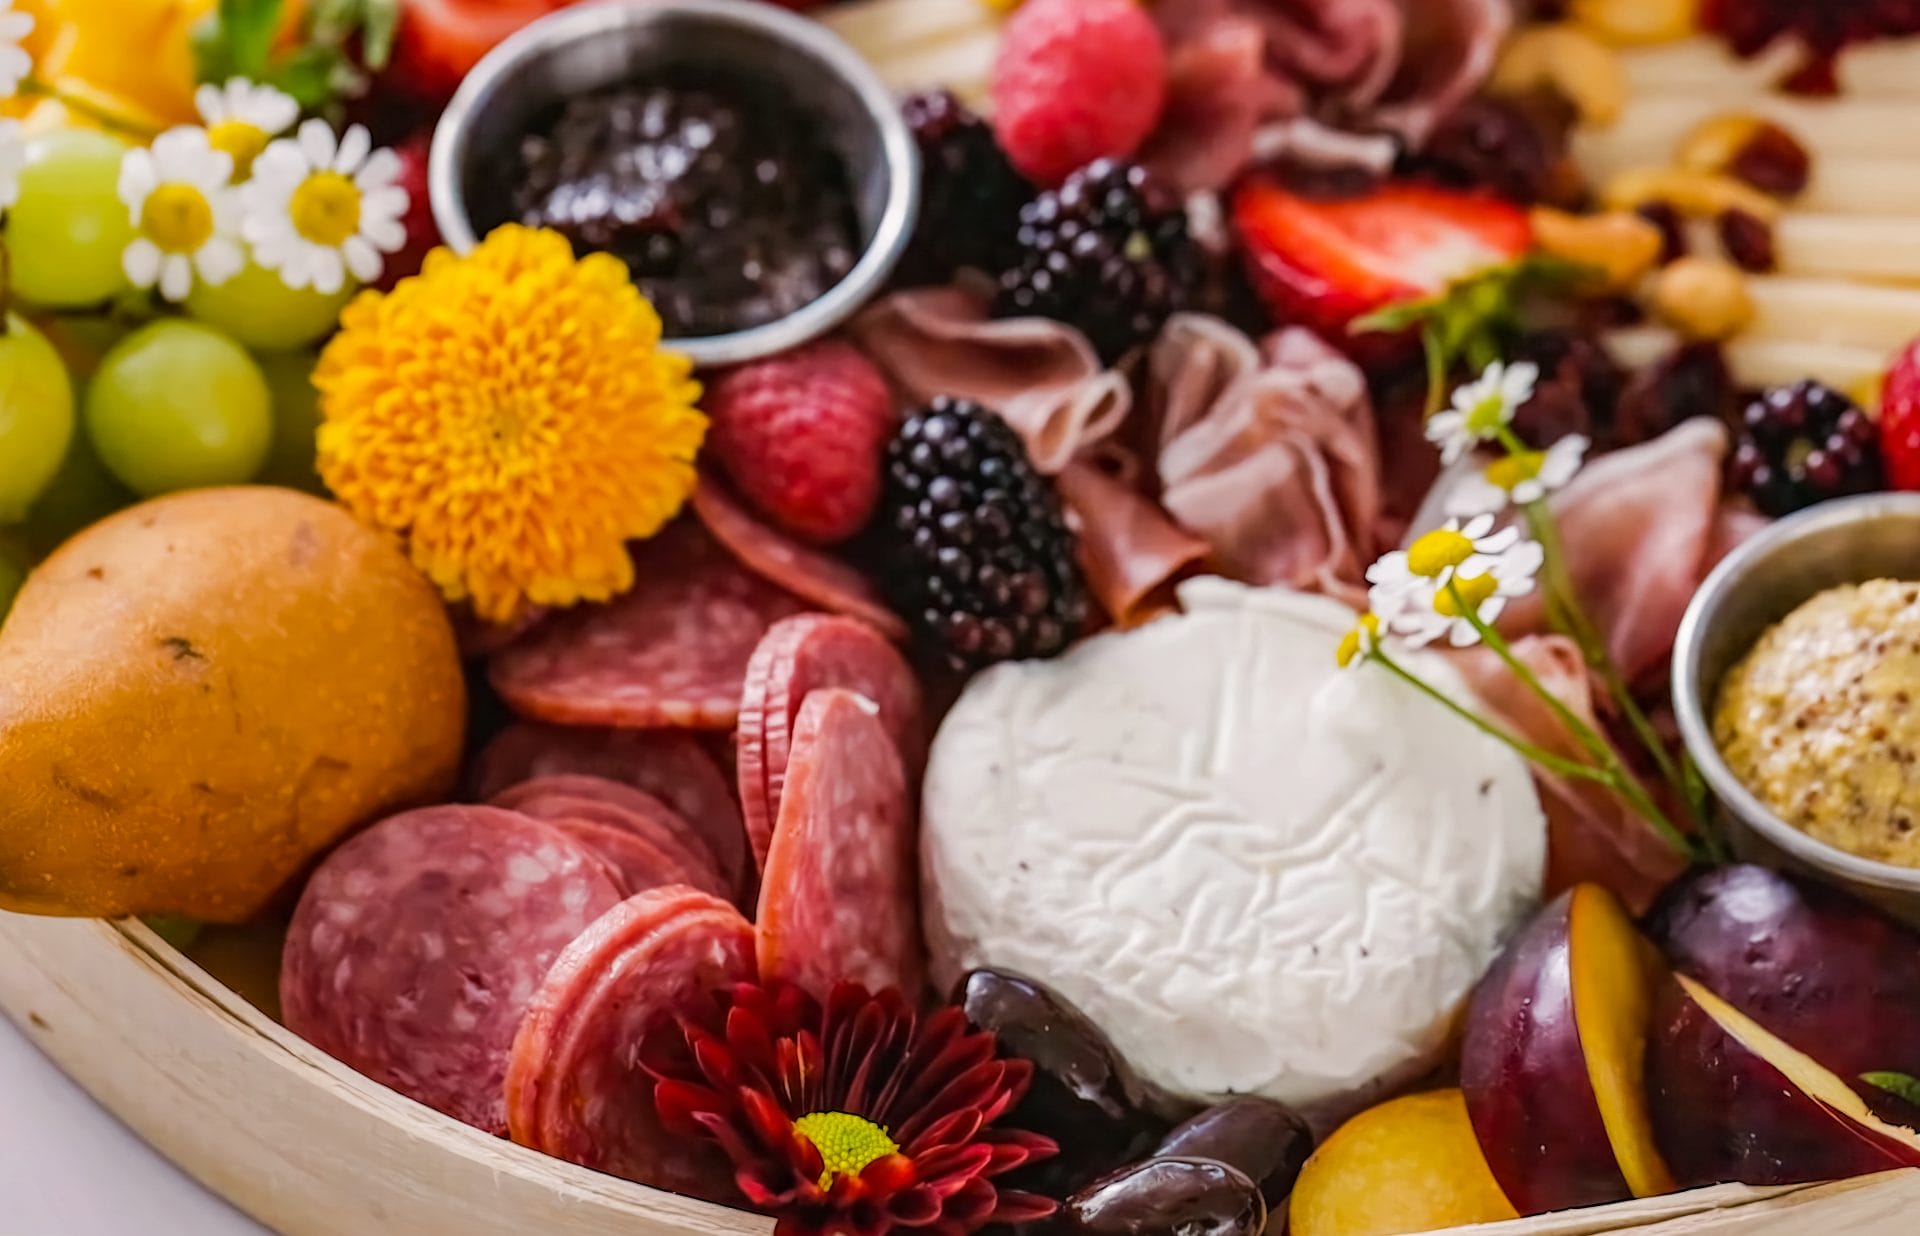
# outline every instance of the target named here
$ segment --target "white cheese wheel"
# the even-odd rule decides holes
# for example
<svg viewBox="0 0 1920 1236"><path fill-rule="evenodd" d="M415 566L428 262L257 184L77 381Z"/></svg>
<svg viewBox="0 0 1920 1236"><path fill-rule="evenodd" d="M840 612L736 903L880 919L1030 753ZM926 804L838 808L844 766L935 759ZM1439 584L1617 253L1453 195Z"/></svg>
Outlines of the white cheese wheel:
<svg viewBox="0 0 1920 1236"><path fill-rule="evenodd" d="M1353 613L1331 600L1205 578L1180 589L1185 614L1087 641L1057 660L1000 665L973 680L937 734L926 783L922 852L927 928L937 976L945 985L975 966L1008 968L1048 984L1098 1023L1146 1081L1193 1100L1262 1093L1325 1119L1430 1068L1443 1052L1455 1014L1506 938L1540 899L1546 824L1527 766L1506 748L1375 665L1340 671L1334 653ZM1465 686L1440 657L1405 652L1400 659L1447 693L1468 699Z"/></svg>

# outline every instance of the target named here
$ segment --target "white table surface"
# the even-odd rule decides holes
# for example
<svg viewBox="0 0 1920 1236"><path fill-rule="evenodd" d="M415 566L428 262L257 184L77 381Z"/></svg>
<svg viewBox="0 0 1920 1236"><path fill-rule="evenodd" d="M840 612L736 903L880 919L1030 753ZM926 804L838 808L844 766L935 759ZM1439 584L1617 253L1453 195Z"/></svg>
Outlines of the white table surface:
<svg viewBox="0 0 1920 1236"><path fill-rule="evenodd" d="M0 1236L272 1236L170 1164L61 1073L10 1021L0 1016Z"/></svg>

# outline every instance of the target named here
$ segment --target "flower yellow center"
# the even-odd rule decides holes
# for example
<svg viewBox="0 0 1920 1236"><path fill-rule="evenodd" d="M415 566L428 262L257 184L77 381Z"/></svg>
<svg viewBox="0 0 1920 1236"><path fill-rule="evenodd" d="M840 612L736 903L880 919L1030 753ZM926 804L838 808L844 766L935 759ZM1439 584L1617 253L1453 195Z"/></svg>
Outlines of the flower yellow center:
<svg viewBox="0 0 1920 1236"><path fill-rule="evenodd" d="M1475 436L1481 438L1492 438L1508 420L1506 403L1498 392L1482 398L1465 412L1465 426Z"/></svg>
<svg viewBox="0 0 1920 1236"><path fill-rule="evenodd" d="M1450 587L1437 592L1434 602L1434 609L1444 617L1458 618L1477 613L1482 605L1493 596L1497 589L1496 581L1488 573L1468 578L1456 578Z"/></svg>
<svg viewBox="0 0 1920 1236"><path fill-rule="evenodd" d="M1380 619L1370 612L1361 616L1355 627L1346 633L1337 650L1337 661L1340 668L1346 668L1378 644L1380 628Z"/></svg>
<svg viewBox="0 0 1920 1236"><path fill-rule="evenodd" d="M229 119L211 126L207 134L209 144L215 149L228 153L233 163L233 178L236 183L247 179L255 161L265 148L269 139L267 134L257 126L246 121Z"/></svg>
<svg viewBox="0 0 1920 1236"><path fill-rule="evenodd" d="M312 244L337 249L358 232L361 213L361 192L351 179L337 172L325 171L310 175L293 193L289 208L290 217L297 233Z"/></svg>
<svg viewBox="0 0 1920 1236"><path fill-rule="evenodd" d="M1475 552L1473 542L1457 530L1442 528L1428 533L1416 540L1408 550L1408 568L1415 575L1427 578L1438 578L1450 568L1456 568L1465 563Z"/></svg>
<svg viewBox="0 0 1920 1236"><path fill-rule="evenodd" d="M804 1115L795 1121L795 1128L817 1148L825 1165L819 1184L822 1189L829 1187L835 1175L856 1176L874 1161L899 1152L899 1147L884 1128L859 1116L841 1112L823 1112Z"/></svg>
<svg viewBox="0 0 1920 1236"><path fill-rule="evenodd" d="M214 234L214 217L211 205L199 190L187 184L169 183L158 186L147 197L141 212L141 231L157 246L164 251L177 254L191 254L201 249Z"/></svg>
<svg viewBox="0 0 1920 1236"><path fill-rule="evenodd" d="M1525 451L1507 456L1488 465L1484 474L1490 483L1507 492L1511 492L1523 483L1538 477L1545 457L1541 452Z"/></svg>

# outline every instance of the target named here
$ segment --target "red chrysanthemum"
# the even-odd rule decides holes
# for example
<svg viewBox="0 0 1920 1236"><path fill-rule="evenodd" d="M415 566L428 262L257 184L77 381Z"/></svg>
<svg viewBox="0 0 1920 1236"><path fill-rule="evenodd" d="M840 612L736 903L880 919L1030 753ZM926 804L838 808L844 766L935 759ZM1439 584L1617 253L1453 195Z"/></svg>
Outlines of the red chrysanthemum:
<svg viewBox="0 0 1920 1236"><path fill-rule="evenodd" d="M1046 1217L1057 1208L1052 1200L995 1186L995 1177L1058 1151L1052 1140L1024 1130L992 1127L1023 1098L1032 1076L1028 1061L1000 1058L994 1034L972 1030L961 1011L951 1006L922 1017L894 990L875 995L856 984L841 983L821 1002L791 984L739 985L717 1000L708 1017L682 1019L678 1031L654 1034L643 1047L643 1063L654 1078L657 1111L668 1130L717 1142L735 1163L735 1181L750 1204L777 1217L776 1236L879 1236L895 1229L914 1229L932 1236L963 1236L991 1222L1021 1222Z"/></svg>

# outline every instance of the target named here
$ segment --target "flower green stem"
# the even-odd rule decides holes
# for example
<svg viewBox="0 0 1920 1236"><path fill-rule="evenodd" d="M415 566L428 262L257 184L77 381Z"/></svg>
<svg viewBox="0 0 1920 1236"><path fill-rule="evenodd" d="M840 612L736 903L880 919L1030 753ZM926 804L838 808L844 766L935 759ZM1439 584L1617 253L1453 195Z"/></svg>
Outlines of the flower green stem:
<svg viewBox="0 0 1920 1236"><path fill-rule="evenodd" d="M1711 852L1721 848L1709 823L1704 783L1688 765L1677 760L1640 705L1610 655L1598 631L1585 612L1566 566L1566 556L1550 506L1543 497L1524 507L1532 533L1541 546L1545 563L1547 608L1553 625L1574 640L1589 670L1596 675L1663 778L1687 812L1691 823ZM1528 449L1508 425L1497 428L1497 440L1512 455L1524 454Z"/></svg>
<svg viewBox="0 0 1920 1236"><path fill-rule="evenodd" d="M1569 760L1528 742L1487 721L1400 665L1384 652L1376 648L1366 656L1477 729L1507 746L1523 757L1560 776L1591 781L1611 786L1614 779L1603 770Z"/></svg>
<svg viewBox="0 0 1920 1236"><path fill-rule="evenodd" d="M1458 608L1489 648L1545 703L1571 734L1599 760L1608 776L1606 782L1655 829L1662 839L1682 857L1691 860L1700 857L1700 849L1670 821L1609 744L1541 683L1537 675L1514 654L1509 644L1466 603L1454 583L1448 583L1448 590Z"/></svg>
<svg viewBox="0 0 1920 1236"><path fill-rule="evenodd" d="M1542 547L1547 566L1547 592L1551 609L1557 611L1565 630L1579 648L1589 670L1597 675L1641 744L1696 825L1703 823L1705 815L1704 787L1696 776L1690 779L1639 704L1583 608L1565 567L1565 554L1551 510L1543 499L1525 507L1530 527Z"/></svg>
<svg viewBox="0 0 1920 1236"><path fill-rule="evenodd" d="M1442 409L1446 401L1448 369L1448 363L1444 348L1437 335L1435 328L1429 325L1421 334L1427 377L1427 399L1424 417L1429 420Z"/></svg>
<svg viewBox="0 0 1920 1236"><path fill-rule="evenodd" d="M1470 622L1482 640L1549 708L1562 724L1591 755L1603 762L1614 757L1611 746L1555 694L1547 689L1532 669L1519 659L1505 639L1479 616L1476 610L1458 590L1457 582L1449 581L1445 588L1458 612Z"/></svg>
<svg viewBox="0 0 1920 1236"><path fill-rule="evenodd" d="M31 74L21 80L19 90L21 94L43 97L57 102L68 109L122 135L145 143L158 135L156 130L83 98L71 94Z"/></svg>

